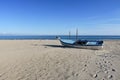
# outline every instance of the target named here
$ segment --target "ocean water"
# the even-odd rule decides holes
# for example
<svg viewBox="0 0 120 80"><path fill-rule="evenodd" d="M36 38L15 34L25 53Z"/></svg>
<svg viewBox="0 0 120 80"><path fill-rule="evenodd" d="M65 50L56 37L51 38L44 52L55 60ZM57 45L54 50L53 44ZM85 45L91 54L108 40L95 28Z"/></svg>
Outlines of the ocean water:
<svg viewBox="0 0 120 80"><path fill-rule="evenodd" d="M56 35L48 35L34 36L36 35L32 36L30 35L28 36L0 36L0 40L38 40L42 39L42 40L46 39L51 40L55 40L56 39ZM79 35L77 39L81 39L94 40L120 40L120 36L96 36L90 35L92 36L88 35L90 36L86 35L81 35L80 37ZM59 35L59 37L61 37L63 39L70 39L75 40L76 38L76 36L70 36L70 37L67 35Z"/></svg>

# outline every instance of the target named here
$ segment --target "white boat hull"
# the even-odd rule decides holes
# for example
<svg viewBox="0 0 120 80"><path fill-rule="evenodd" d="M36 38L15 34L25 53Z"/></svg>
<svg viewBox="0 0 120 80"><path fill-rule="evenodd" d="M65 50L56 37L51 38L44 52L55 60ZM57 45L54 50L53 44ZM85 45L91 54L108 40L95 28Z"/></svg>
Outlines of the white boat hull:
<svg viewBox="0 0 120 80"><path fill-rule="evenodd" d="M93 49L98 50L103 48L103 44L102 46L86 46L74 45L68 45L61 43L63 46L72 47L84 49Z"/></svg>
<svg viewBox="0 0 120 80"><path fill-rule="evenodd" d="M70 47L78 48L85 49L91 49L98 50L103 48L103 45L98 46L97 44L97 46L93 45L95 46L92 46L88 45L90 46L84 45L74 45L65 43L60 40L60 42L63 46Z"/></svg>
<svg viewBox="0 0 120 80"><path fill-rule="evenodd" d="M75 46L73 47L84 49L93 49L98 50L103 48L103 46Z"/></svg>

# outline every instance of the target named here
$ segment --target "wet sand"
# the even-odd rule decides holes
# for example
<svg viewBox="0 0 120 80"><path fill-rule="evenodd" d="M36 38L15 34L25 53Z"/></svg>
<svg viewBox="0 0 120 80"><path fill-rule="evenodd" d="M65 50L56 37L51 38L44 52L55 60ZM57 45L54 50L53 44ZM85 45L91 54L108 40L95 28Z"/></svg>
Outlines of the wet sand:
<svg viewBox="0 0 120 80"><path fill-rule="evenodd" d="M72 48L64 47L60 45L59 41L55 40L0 40L0 80L120 80L120 40L113 40L105 41L104 46L105 47L101 50L80 49L76 48Z"/></svg>

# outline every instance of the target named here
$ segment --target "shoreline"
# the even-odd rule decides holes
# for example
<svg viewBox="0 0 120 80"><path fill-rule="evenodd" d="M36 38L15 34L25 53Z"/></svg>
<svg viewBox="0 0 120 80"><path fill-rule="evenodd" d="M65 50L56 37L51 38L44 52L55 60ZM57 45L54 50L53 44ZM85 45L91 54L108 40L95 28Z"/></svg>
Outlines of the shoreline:
<svg viewBox="0 0 120 80"><path fill-rule="evenodd" d="M32 40L58 40L56 39L0 39L1 40L29 40L27 41ZM120 39L102 39L100 40L106 41L119 41ZM88 40L98 40L100 39L85 39Z"/></svg>

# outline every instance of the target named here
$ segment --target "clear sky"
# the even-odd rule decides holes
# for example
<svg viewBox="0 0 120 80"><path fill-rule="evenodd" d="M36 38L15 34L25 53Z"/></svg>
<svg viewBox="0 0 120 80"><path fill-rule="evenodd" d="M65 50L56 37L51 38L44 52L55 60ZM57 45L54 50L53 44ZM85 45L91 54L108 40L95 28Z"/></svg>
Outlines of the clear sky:
<svg viewBox="0 0 120 80"><path fill-rule="evenodd" d="M39 35L54 35L58 34L62 35L64 34L68 34L69 31L71 31L71 34L75 34L75 31L77 27L79 31L79 35L120 35L120 0L0 0L0 34L12 34Z"/></svg>

